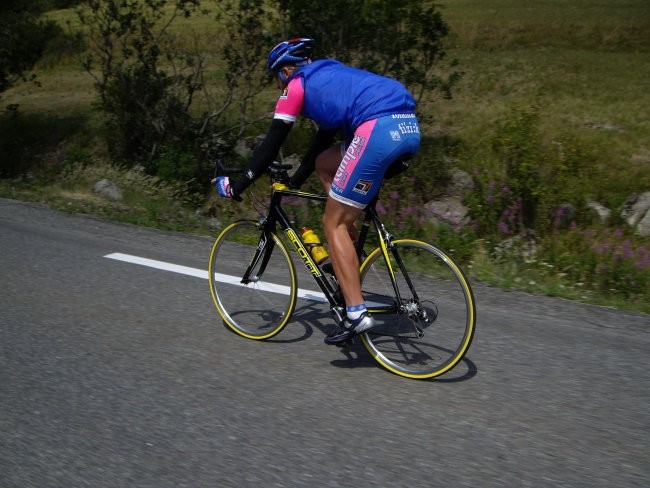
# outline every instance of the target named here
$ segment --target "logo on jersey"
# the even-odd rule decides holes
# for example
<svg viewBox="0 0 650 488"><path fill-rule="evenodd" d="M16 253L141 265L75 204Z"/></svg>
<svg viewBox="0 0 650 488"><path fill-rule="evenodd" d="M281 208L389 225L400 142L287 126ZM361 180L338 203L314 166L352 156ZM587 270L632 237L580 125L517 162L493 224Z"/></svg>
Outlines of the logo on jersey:
<svg viewBox="0 0 650 488"><path fill-rule="evenodd" d="M372 186L373 183L371 181L363 180L358 180L356 184L354 186L353 191L359 193L363 195L366 195Z"/></svg>
<svg viewBox="0 0 650 488"><path fill-rule="evenodd" d="M284 89L281 96L279 98L283 100L286 100L288 98L288 94L289 92L288 87Z"/></svg>
<svg viewBox="0 0 650 488"><path fill-rule="evenodd" d="M399 131L397 130L390 130L390 134L393 141L399 141L401 140L401 136Z"/></svg>

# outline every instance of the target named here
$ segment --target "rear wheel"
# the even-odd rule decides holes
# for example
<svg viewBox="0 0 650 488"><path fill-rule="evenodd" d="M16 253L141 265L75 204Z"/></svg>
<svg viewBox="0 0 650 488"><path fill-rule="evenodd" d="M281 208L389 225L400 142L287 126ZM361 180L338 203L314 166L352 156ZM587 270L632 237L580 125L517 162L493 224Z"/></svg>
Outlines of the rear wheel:
<svg viewBox="0 0 650 488"><path fill-rule="evenodd" d="M383 367L396 374L409 378L424 379L436 377L450 370L461 360L469 348L474 334L476 318L474 297L469 284L462 271L447 254L429 243L405 239L393 241L396 255L389 250L390 260L390 270L386 264L381 248L375 249L361 265L362 289L368 308L377 322L377 326L361 336L364 345L372 355ZM394 275L399 297L390 278L391 271Z"/></svg>
<svg viewBox="0 0 650 488"><path fill-rule="evenodd" d="M287 249L277 235L272 234L271 239L264 243L259 240L263 235L260 223L253 221L238 221L225 228L215 241L210 256L208 269L210 290L215 305L225 324L236 333L247 338L259 340L270 338L279 333L288 322L295 307L296 302L297 284L296 271ZM256 259L247 283L242 281L247 268ZM266 266L263 259L266 251L271 251Z"/></svg>

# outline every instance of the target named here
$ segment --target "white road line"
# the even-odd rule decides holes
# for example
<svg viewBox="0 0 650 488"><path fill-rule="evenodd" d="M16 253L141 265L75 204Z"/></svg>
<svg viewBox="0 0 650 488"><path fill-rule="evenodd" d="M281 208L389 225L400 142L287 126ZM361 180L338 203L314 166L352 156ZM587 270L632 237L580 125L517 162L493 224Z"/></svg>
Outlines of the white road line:
<svg viewBox="0 0 650 488"><path fill-rule="evenodd" d="M208 279L208 275L207 270L202 270L160 261L145 258L136 256L119 253L112 253L103 257L107 258L154 268L158 269L196 277L204 279Z"/></svg>
<svg viewBox="0 0 650 488"><path fill-rule="evenodd" d="M112 253L104 256L106 258L172 272L204 279L208 279L208 271L184 266L121 253ZM328 302L322 293L298 288L297 296L304 299L319 302ZM289 287L281 285L277 285L269 283L263 283L257 287L268 292L285 294L289 294ZM221 274L216 274L217 281L236 286L245 286L240 284L240 278L233 276Z"/></svg>

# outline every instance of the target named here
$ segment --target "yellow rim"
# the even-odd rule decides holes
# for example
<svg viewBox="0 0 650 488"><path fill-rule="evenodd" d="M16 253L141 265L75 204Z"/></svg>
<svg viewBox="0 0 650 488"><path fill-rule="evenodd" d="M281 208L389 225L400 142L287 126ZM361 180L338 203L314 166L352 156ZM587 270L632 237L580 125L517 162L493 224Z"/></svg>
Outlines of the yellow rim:
<svg viewBox="0 0 650 488"><path fill-rule="evenodd" d="M262 340L267 339L276 335L285 327L292 315L296 302L296 298L297 281L295 269L293 263L289 257L288 252L282 241L274 233L272 236L276 245L280 248L290 269L291 283L291 291L288 312L278 326L268 333L264 335L252 335L243 331L231 320L226 312L221 305L215 289L213 278L213 258L215 253L224 237L230 230L243 224L251 225L259 229L259 224L254 221L237 221L224 229L215 240L210 253L208 270L209 286L213 302L219 314L228 327L240 336L254 340Z"/></svg>
<svg viewBox="0 0 650 488"><path fill-rule="evenodd" d="M474 334L475 326L475 305L472 291L463 272L459 268L450 257L439 249L423 241L408 239L402 239L393 241L395 245L406 244L413 244L430 249L432 248L437 250L441 258L452 268L460 283L464 291L467 298L468 312L468 323L467 332L461 345L446 366L432 372L419 374L406 372L393 366L386 360L380 352L375 349L370 340L367 333L361 335L362 341L369 352L378 363L388 370L400 376L415 379L429 379L443 374L450 370L460 362L469 348ZM361 266L361 273L363 274L368 264L376 254L388 252L382 248L375 248ZM392 266L389 273L393 274Z"/></svg>

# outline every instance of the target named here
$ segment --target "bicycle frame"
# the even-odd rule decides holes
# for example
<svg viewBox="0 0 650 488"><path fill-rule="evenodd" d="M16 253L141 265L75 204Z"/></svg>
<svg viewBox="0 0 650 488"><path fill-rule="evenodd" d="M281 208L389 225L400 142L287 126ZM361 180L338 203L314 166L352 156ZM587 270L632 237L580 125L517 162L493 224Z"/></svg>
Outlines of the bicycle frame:
<svg viewBox="0 0 650 488"><path fill-rule="evenodd" d="M323 202L327 201L327 196L293 190L275 182L267 216L261 219L262 234L253 257L242 279L242 283L249 283L258 279L263 274L275 245L272 235L279 227L292 245L308 271L328 301L337 321L341 322L343 318L344 302L337 288L323 273L319 266L314 262L309 251L305 246L282 207L282 198L287 197L295 197L314 201ZM371 222L377 233L381 249L392 284L397 302L391 306L375 307L369 307L370 313L398 313L403 312L402 302L390 258L391 254L400 268L404 269L401 259L393 244L393 236L387 231L375 208L377 197L366 207L356 247L357 256L361 256L369 231ZM406 281L413 294L418 299L408 274L404 274ZM258 270L259 276L251 276L252 270L260 263Z"/></svg>
<svg viewBox="0 0 650 488"><path fill-rule="evenodd" d="M258 276L251 277L252 270L260 263L258 271L259 275L263 274L275 245L272 235L279 227L292 245L304 264L327 299L331 307L339 305L335 296L336 290L332 284L325 276L319 267L314 261L309 251L305 246L290 221L281 205L283 197L292 196L320 202L326 202L326 196L285 189L278 189L276 184L273 191L267 215L259 221L262 229L262 234L256 250L250 263L242 279L242 284L257 280Z"/></svg>

